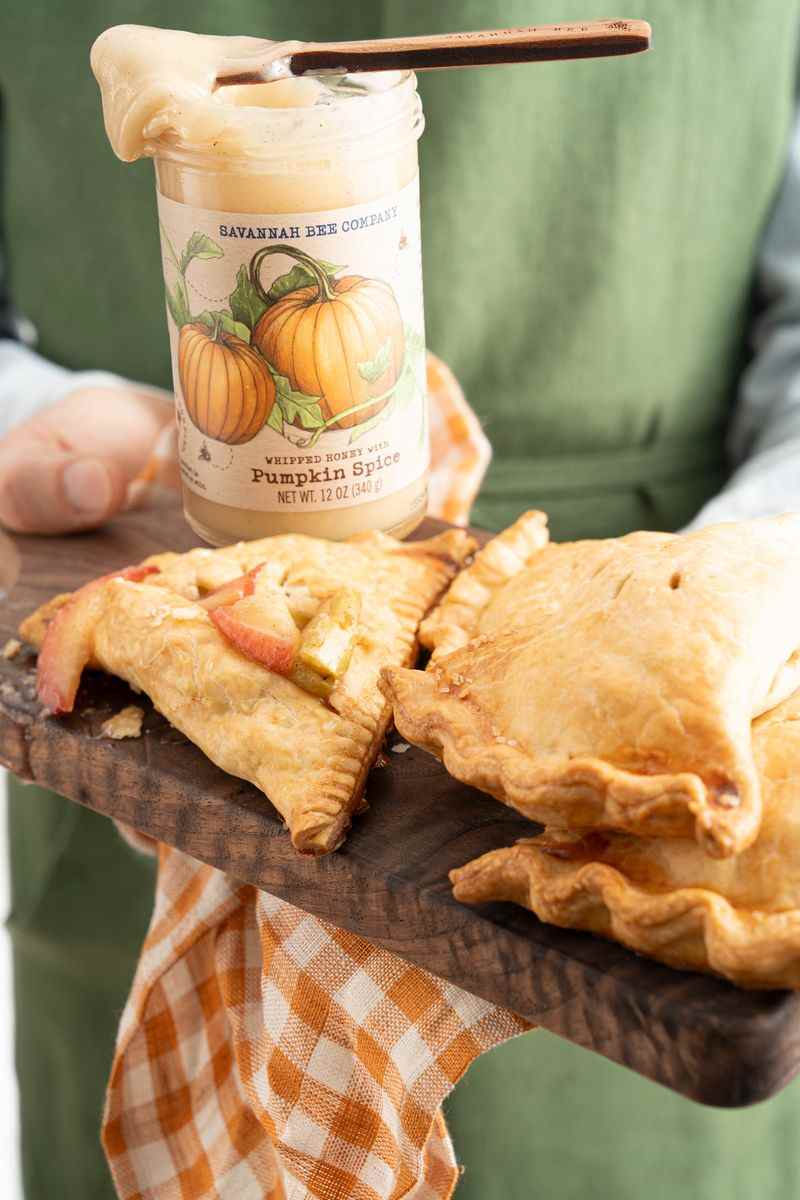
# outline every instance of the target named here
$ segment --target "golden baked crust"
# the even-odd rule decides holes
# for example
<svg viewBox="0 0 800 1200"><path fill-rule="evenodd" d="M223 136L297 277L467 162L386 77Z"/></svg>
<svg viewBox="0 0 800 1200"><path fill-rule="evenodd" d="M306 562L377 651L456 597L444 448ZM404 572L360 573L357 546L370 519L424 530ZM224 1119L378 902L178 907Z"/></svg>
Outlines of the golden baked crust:
<svg viewBox="0 0 800 1200"><path fill-rule="evenodd" d="M471 641L432 662L428 672L388 669L383 684L402 736L440 756L450 773L515 807L532 819L561 828L618 830L646 836L696 837L710 853L722 856L740 852L754 840L760 823L760 789L752 754L751 720L789 694L798 684L800 565L800 515L712 527L686 536L641 532L618 539L547 546L537 551L467 620Z"/></svg>
<svg viewBox="0 0 800 1200"><path fill-rule="evenodd" d="M543 921L602 934L672 966L714 972L742 986L764 988L800 987L800 696L795 695L753 723L755 759L762 784L764 815L756 843L736 857L723 860L709 858L693 840L651 840L616 834L573 835L549 830L540 837L489 853L451 873L456 898L470 904L505 899L532 909Z"/></svg>
<svg viewBox="0 0 800 1200"><path fill-rule="evenodd" d="M24 640L38 649L42 644L48 625L59 610L67 604L72 597L72 593L61 593L54 596L42 605L22 621L18 631Z"/></svg>
<svg viewBox="0 0 800 1200"><path fill-rule="evenodd" d="M513 524L493 538L480 549L471 563L457 575L442 600L420 626L420 642L432 650L432 659L437 659L461 647L480 630L481 619L493 600L512 578L520 573L548 542L547 516L540 511L531 511L521 515Z"/></svg>
<svg viewBox="0 0 800 1200"><path fill-rule="evenodd" d="M89 662L123 678L150 697L156 708L224 770L255 783L284 816L297 849L319 855L341 844L391 713L377 686L380 668L414 662L419 623L475 545L464 531L452 530L425 541L402 543L377 532L340 544L297 535L280 536L215 550L200 548L183 555L157 554L146 561L160 570L140 581L116 577L100 583ZM220 632L197 599L259 565L285 593L291 610L307 621L327 598L343 587L359 592L362 607L351 662L324 704L283 676L240 654ZM56 607L50 603L22 624L22 635L39 646Z"/></svg>

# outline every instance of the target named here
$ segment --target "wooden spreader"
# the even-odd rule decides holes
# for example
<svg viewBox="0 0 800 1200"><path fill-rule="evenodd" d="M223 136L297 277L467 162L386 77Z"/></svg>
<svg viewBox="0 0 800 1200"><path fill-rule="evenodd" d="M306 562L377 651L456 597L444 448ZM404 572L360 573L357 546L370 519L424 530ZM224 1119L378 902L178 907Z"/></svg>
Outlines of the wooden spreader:
<svg viewBox="0 0 800 1200"><path fill-rule="evenodd" d="M366 938L484 998L507 1006L531 1021L693 1099L718 1106L744 1106L776 1094L800 1071L800 996L783 992L745 992L717 979L662 967L599 938L546 926L525 911L501 903L471 911L453 900L447 872L484 852L532 834L531 824L495 801L451 779L436 760L390 736L384 765L375 766L367 784L368 811L357 817L345 845L337 853L315 860L298 856L271 804L253 787L223 773L120 680L86 672L74 713L62 719L45 718L35 696L35 656L27 646L11 660L0 660L0 760L16 774L136 828ZM7 589L0 611L0 644L15 636L20 619L54 594L163 549L185 550L197 543L177 507L171 505L125 515L99 533L59 538L10 537L0 547L0 585ZM147 713L141 738L116 741L97 736L102 722L130 702L142 705ZM419 534L435 532L440 523L428 522Z"/></svg>

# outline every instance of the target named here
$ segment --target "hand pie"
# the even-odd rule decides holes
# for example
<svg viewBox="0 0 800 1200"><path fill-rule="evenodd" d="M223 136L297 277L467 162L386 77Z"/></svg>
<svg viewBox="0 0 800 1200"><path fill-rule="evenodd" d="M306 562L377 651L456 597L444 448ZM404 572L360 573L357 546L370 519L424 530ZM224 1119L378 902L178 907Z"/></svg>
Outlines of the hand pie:
<svg viewBox="0 0 800 1200"><path fill-rule="evenodd" d="M457 582L423 633L436 652L428 672L388 669L383 684L393 704L397 727L406 739L439 755L450 773L546 825L579 830L616 830L646 836L688 837L694 833L710 854L723 856L739 852L755 840L762 806L751 741L751 720L790 694L800 684L800 515L718 526L686 535L635 533L619 539L541 546L541 517L530 513L497 540L511 539L523 552L505 556L507 571L485 570L491 543ZM468 641L445 655L465 634ZM475 602L461 603L468 590Z"/></svg>
<svg viewBox="0 0 800 1200"><path fill-rule="evenodd" d="M712 971L748 988L800 988L800 695L795 695L753 723L753 743L763 798L763 822L756 843L737 857L721 860L709 858L693 840L638 839L630 835L593 833L584 836L548 830L540 837L489 853L451 873L456 898L468 903L508 899L532 910L540 919L561 926L593 931L675 967Z"/></svg>
<svg viewBox="0 0 800 1200"><path fill-rule="evenodd" d="M322 854L340 845L388 723L390 711L377 686L380 667L414 662L418 625L475 544L464 532L453 530L425 541L402 543L377 532L339 544L290 534L215 550L200 548L185 554L156 554L140 566L94 582L43 607L23 624L21 634L39 647L39 696L51 711L70 711L83 666L92 665L119 676L150 697L157 709L223 769L260 787L286 820L298 850Z"/></svg>
<svg viewBox="0 0 800 1200"><path fill-rule="evenodd" d="M432 661L464 646L475 635L498 627L494 614L495 601L501 594L505 597L513 595L510 584L548 543L547 517L543 512L533 511L524 514L512 525L492 538L475 556L472 562L456 576L442 600L422 623L420 629L420 641L432 651ZM506 621L509 607L505 606L501 620Z"/></svg>

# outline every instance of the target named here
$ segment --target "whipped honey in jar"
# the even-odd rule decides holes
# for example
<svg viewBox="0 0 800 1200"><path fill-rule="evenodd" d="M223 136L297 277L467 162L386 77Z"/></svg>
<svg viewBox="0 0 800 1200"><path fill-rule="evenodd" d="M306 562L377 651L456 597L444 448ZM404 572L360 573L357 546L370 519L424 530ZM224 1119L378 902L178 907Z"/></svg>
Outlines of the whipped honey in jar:
<svg viewBox="0 0 800 1200"><path fill-rule="evenodd" d="M427 497L428 445L417 144L424 123L414 76L406 71L362 76L289 76L285 60L300 44L207 36L122 25L103 33L92 49L92 67L100 86L108 139L120 159L154 158L186 519L212 545L292 531L338 540L371 528L406 536L424 516ZM269 82L216 87L217 78L246 74L265 67Z"/></svg>

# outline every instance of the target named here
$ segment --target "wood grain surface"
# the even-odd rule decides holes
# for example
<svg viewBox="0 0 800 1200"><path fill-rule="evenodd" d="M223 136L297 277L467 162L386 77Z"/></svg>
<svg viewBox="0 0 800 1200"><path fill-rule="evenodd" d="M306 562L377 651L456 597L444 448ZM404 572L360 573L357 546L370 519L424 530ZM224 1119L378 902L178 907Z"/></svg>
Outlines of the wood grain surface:
<svg viewBox="0 0 800 1200"><path fill-rule="evenodd" d="M698 1101L721 1106L743 1106L777 1093L800 1070L800 998L792 994L744 992L711 977L673 971L592 936L544 926L529 913L501 903L472 911L454 902L447 877L449 869L531 832L531 825L493 800L452 780L433 758L390 737L384 764L372 770L367 789L368 806L340 851L319 861L297 856L276 812L255 788L225 774L121 682L95 673L86 673L74 714L62 719L44 718L35 698L35 655L25 648L13 660L0 660L0 760L23 778L33 780L99 812L114 817L379 944L486 999L504 1004L533 1022ZM0 543L0 586L8 590L0 611L0 640L14 636L20 618L50 596L162 548L187 549L197 542L176 508L124 515L101 533L63 538L18 538ZM142 738L114 742L97 736L103 720L132 701L148 709Z"/></svg>

